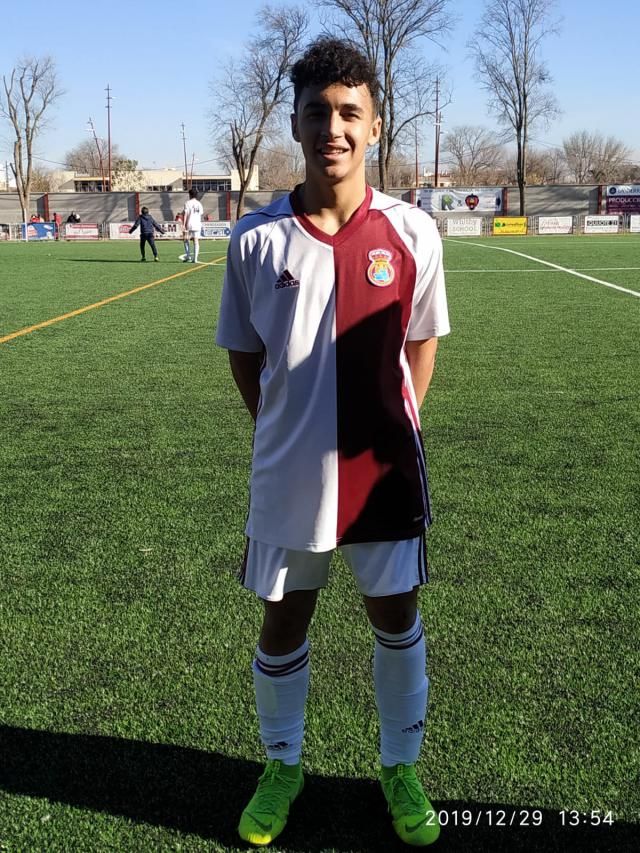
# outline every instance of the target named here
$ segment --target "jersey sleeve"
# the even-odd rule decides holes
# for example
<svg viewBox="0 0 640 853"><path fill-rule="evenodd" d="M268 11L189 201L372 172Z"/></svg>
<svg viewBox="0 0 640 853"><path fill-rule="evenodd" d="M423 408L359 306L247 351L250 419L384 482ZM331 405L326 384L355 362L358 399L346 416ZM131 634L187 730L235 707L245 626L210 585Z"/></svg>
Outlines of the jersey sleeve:
<svg viewBox="0 0 640 853"><path fill-rule="evenodd" d="M227 260L216 339L218 345L227 349L245 352L262 352L263 343L251 323L251 295L247 279L248 263L243 259L242 246L242 234L232 234L227 254Z"/></svg>
<svg viewBox="0 0 640 853"><path fill-rule="evenodd" d="M450 332L443 266L442 242L434 222L429 217L426 222L427 228L420 228L422 246L418 248L417 267L417 278L413 298L412 311L407 334L407 340L426 340L430 338L444 336ZM420 216L428 216L421 213Z"/></svg>

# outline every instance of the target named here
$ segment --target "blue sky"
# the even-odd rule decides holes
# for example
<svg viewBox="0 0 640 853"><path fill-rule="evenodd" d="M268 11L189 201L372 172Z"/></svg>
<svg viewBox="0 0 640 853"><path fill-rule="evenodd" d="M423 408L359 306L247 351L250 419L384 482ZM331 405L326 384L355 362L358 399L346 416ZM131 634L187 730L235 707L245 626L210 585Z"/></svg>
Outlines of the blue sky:
<svg viewBox="0 0 640 853"><path fill-rule="evenodd" d="M103 3L66 6L35 0L24 11L18 3L4 4L0 30L0 73L7 73L20 54L54 55L66 94L53 113L50 127L38 142L37 153L53 167L68 149L89 136L85 128L91 115L99 135L106 134L105 86L109 83L113 90L112 137L122 151L145 167L181 166L183 161L180 123L185 122L189 160L195 154L196 171L204 172L215 168L209 129L210 82L216 78L223 60L241 51L263 0L239 0L235 3L214 0L182 9L167 0L113 7ZM534 132L534 144L558 145L572 131L584 129L616 135L633 150L633 158L640 162L640 116L635 69L635 41L640 30L640 4L627 0L603 5L601 0L557 0L557 11L563 20L561 36L548 38L543 52L554 79L553 88L564 113L547 129ZM483 0L452 0L451 7L459 21L442 48L426 44L425 55L444 64L454 100L443 113L443 131L460 123L495 126L486 109L486 97L476 82L466 46L484 6ZM433 128L425 124L421 160L428 166L433 157ZM9 133L0 128L0 161L10 158ZM318 19L312 18L315 30L319 28Z"/></svg>

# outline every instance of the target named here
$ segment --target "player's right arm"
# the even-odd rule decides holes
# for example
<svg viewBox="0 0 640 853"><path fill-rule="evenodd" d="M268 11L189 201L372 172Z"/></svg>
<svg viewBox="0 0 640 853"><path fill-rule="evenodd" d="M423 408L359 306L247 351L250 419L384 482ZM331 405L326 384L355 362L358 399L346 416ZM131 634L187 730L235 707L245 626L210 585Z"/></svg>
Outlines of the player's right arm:
<svg viewBox="0 0 640 853"><path fill-rule="evenodd" d="M140 222L140 217L137 217L135 221L131 228L130 227L129 233L133 233L138 227Z"/></svg>
<svg viewBox="0 0 640 853"><path fill-rule="evenodd" d="M255 245L250 246L255 235L243 233L243 225L237 225L231 238L227 256L227 262L216 339L217 344L227 349L233 379L252 418L256 420L260 395L260 376L264 355L264 344L252 323L251 314L253 282L252 261L257 253Z"/></svg>
<svg viewBox="0 0 640 853"><path fill-rule="evenodd" d="M246 406L254 422L256 421L260 395L260 376L263 353L258 353L229 350L228 354L232 376Z"/></svg>

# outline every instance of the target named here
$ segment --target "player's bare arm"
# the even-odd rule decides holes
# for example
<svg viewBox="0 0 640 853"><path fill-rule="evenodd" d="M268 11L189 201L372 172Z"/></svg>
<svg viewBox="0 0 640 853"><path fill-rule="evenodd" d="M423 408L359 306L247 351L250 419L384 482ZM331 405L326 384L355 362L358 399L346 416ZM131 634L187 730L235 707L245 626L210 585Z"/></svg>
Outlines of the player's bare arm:
<svg viewBox="0 0 640 853"><path fill-rule="evenodd" d="M405 348L417 401L419 407L422 405L432 378L438 341L437 336L426 340L406 341Z"/></svg>
<svg viewBox="0 0 640 853"><path fill-rule="evenodd" d="M252 418L256 421L260 390L259 378L260 374L260 367L263 357L263 353L245 352L229 350L229 358L230 366L235 383Z"/></svg>

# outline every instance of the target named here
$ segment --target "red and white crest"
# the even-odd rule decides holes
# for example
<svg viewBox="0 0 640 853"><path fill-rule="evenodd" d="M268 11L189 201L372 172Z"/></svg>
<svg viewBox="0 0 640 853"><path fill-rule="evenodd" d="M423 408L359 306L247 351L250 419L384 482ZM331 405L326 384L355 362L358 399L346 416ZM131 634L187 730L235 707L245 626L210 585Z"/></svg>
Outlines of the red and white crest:
<svg viewBox="0 0 640 853"><path fill-rule="evenodd" d="M371 250L368 254L368 258L371 262L367 270L367 277L370 283L378 287L385 287L391 284L395 276L395 272L391 262L393 255L391 251L381 248Z"/></svg>

